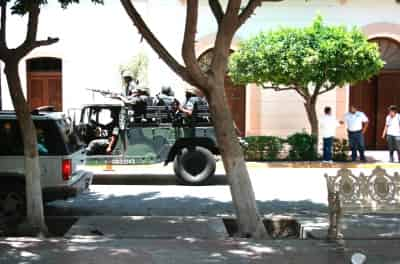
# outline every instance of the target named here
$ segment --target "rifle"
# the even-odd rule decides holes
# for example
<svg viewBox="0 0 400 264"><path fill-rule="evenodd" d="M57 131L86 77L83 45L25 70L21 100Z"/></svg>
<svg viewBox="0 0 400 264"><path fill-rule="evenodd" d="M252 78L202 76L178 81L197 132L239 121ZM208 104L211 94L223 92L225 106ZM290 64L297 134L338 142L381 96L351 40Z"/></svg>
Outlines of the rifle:
<svg viewBox="0 0 400 264"><path fill-rule="evenodd" d="M125 106L126 105L129 104L131 105L139 103L137 102L130 102L129 98L133 98L136 97L136 93L131 94L133 95L127 96L122 93L114 93L109 91L97 89L85 88L88 90L94 92L99 93L106 97L119 100L123 102Z"/></svg>
<svg viewBox="0 0 400 264"><path fill-rule="evenodd" d="M86 88L86 90L90 90L88 91L99 93L104 96L114 97L125 96L121 93L114 93L110 91L102 90L98 89Z"/></svg>

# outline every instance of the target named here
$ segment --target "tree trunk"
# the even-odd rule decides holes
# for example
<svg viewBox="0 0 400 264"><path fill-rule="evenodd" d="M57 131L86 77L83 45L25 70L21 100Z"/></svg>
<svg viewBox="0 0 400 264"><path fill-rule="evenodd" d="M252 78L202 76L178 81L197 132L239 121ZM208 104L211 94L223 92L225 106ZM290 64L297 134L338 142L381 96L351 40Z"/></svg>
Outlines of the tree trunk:
<svg viewBox="0 0 400 264"><path fill-rule="evenodd" d="M316 136L318 139L319 133L319 125L318 116L316 110L316 100L309 99L311 100L307 100L304 104L307 114L307 116L311 126L311 134Z"/></svg>
<svg viewBox="0 0 400 264"><path fill-rule="evenodd" d="M244 159L243 152L236 135L233 124L233 119L226 100L224 92L224 77L222 74L222 79L216 82L216 87L213 87L207 99L208 99L213 120L215 126L217 142L220 150L224 166L230 185L231 194L236 212L239 229L239 236L243 237L264 238L268 236L257 208L255 197L247 168Z"/></svg>
<svg viewBox="0 0 400 264"><path fill-rule="evenodd" d="M5 63L5 72L12 100L20 128L22 140L24 145L25 188L26 188L27 213L27 217L29 228L37 234L41 233L46 235L47 229L44 219L41 181L41 176L39 162L39 157L37 147L37 138L36 131L30 112L29 108L23 93L18 71L18 62L13 61Z"/></svg>
<svg viewBox="0 0 400 264"><path fill-rule="evenodd" d="M232 39L239 26L245 22L260 1L251 1L243 16L239 17L240 1L229 1L224 16L218 19L218 31L214 46L214 55L210 69L207 73L202 73L197 61L195 51L195 36L197 25L197 15L198 1L187 1L187 15L184 39L182 49L182 56L186 67L179 64L152 33L135 8L130 0L120 0L123 6L142 36L146 39L152 48L169 67L184 80L192 85L200 88L207 97L215 126L217 140L230 185L233 202L236 210L240 235L246 237L262 238L268 236L256 205L255 197L241 148L234 130L233 121L224 93L224 81Z"/></svg>

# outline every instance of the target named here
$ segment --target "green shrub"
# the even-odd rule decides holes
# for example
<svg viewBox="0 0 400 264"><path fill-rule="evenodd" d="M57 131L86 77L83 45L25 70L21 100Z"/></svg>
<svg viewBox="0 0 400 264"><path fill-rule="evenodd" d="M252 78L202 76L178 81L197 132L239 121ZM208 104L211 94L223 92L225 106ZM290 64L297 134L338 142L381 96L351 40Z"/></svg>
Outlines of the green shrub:
<svg viewBox="0 0 400 264"><path fill-rule="evenodd" d="M301 133L297 133L292 135L287 138L287 142L290 146L290 150L289 152L288 159L292 161L313 161L318 159L318 155L316 146L317 142L317 138L314 136L303 132Z"/></svg>
<svg viewBox="0 0 400 264"><path fill-rule="evenodd" d="M282 151L283 147L283 142L284 142L281 138L277 137L270 136L260 137L260 143L265 146L265 150L264 154L265 160L277 160L281 151Z"/></svg>
<svg viewBox="0 0 400 264"><path fill-rule="evenodd" d="M245 140L249 145L245 148L245 156L247 160L258 161L273 161L278 160L279 155L283 148L283 139L278 137L270 136L253 136L249 137L246 137Z"/></svg>
<svg viewBox="0 0 400 264"><path fill-rule="evenodd" d="M335 138L334 140L333 147L333 160L341 162L348 161L349 159L347 152L348 152L350 148L347 140L345 139L339 139Z"/></svg>
<svg viewBox="0 0 400 264"><path fill-rule="evenodd" d="M251 136L253 137L248 137L244 138L244 141L248 144L244 147L244 151L245 159L249 161L256 161L260 160L259 154L257 141L257 137L255 136Z"/></svg>
<svg viewBox="0 0 400 264"><path fill-rule="evenodd" d="M247 145L244 149L245 158L249 161L276 161L282 159L280 156L284 148L285 143L289 144L290 149L286 160L293 161L314 161L319 159L316 146L317 142L316 137L304 132L296 133L290 136L285 140L281 138L272 136L252 136L244 138ZM335 138L333 146L333 160L343 162L348 160L349 145L347 140Z"/></svg>

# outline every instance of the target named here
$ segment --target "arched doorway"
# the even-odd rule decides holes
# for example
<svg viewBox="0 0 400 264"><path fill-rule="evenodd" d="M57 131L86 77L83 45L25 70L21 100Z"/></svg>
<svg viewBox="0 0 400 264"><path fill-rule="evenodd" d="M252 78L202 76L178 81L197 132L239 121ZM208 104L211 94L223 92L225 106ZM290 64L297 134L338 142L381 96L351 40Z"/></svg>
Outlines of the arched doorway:
<svg viewBox="0 0 400 264"><path fill-rule="evenodd" d="M235 85L231 80L227 74L225 80L225 92L232 115L234 120L237 127L241 133L241 136L244 136L246 131L246 90L244 85ZM213 49L209 49L200 55L198 59L201 68L204 72L208 71L211 64L212 59L213 55Z"/></svg>
<svg viewBox="0 0 400 264"><path fill-rule="evenodd" d="M368 149L386 149L386 142L380 137L385 124L385 118L387 114L387 107L391 105L400 105L400 44L394 40L389 38L377 38L369 40L378 44L380 49L382 59L386 62L385 66L378 76L373 77L371 80L362 82L355 85L350 88L350 97L349 104L357 107L362 111L366 113L370 120L368 132L365 137L366 143Z"/></svg>
<svg viewBox="0 0 400 264"><path fill-rule="evenodd" d="M27 67L27 96L29 105L32 110L41 106L54 106L57 111L62 111L62 60L57 58L43 57L39 58L28 59L26 65Z"/></svg>

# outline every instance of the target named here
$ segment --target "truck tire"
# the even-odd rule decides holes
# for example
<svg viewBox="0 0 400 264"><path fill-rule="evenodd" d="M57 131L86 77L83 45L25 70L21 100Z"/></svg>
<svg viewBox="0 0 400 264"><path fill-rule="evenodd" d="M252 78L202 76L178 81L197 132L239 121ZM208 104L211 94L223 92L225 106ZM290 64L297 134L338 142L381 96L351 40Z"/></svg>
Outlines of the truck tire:
<svg viewBox="0 0 400 264"><path fill-rule="evenodd" d="M184 148L181 153L176 156L174 162L174 171L180 182L186 185L205 185L210 178L214 175L216 167L216 162L214 157L212 153L207 149L203 147L197 146L192 148Z"/></svg>
<svg viewBox="0 0 400 264"><path fill-rule="evenodd" d="M26 205L25 188L23 184L2 184L0 188L0 222L4 224L18 224L23 221L26 215Z"/></svg>

